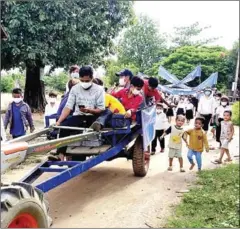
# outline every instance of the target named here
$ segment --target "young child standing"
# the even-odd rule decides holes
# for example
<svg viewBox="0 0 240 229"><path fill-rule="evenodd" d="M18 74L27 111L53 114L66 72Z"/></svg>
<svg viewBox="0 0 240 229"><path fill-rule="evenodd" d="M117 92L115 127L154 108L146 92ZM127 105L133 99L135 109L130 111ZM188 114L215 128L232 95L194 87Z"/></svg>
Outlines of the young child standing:
<svg viewBox="0 0 240 229"><path fill-rule="evenodd" d="M24 102L23 101L22 90L19 88L15 88L12 92L13 102L10 103L7 110L5 117L4 123L5 131L7 128L9 123L10 125L10 133L14 139L18 137L26 135L26 131L30 126L30 130L31 134L35 129L33 123L32 115L29 105Z"/></svg>
<svg viewBox="0 0 240 229"><path fill-rule="evenodd" d="M186 101L185 107L186 111L186 115L187 123L188 124L191 122L189 121L193 119L193 108L194 108L193 104L190 102L189 97Z"/></svg>
<svg viewBox="0 0 240 229"><path fill-rule="evenodd" d="M158 103L157 102L156 109L156 116L155 133L155 137L152 142L152 151L151 155L154 155L156 152L157 140L159 140L161 149L160 153L164 152L165 146L165 140L164 138L160 139L160 138L163 134L165 129L166 129L167 122L167 118L165 113L164 112L164 108L162 104Z"/></svg>
<svg viewBox="0 0 240 229"><path fill-rule="evenodd" d="M164 133L161 137L160 139L163 139L165 135L170 134L169 146L169 164L168 171L172 171L172 168L173 158L176 157L178 158L180 166L180 172L185 172L185 170L183 168L182 148L182 139L184 132L183 128L181 127L184 125L185 121L185 117L182 115L177 115L176 120L176 125L171 125Z"/></svg>
<svg viewBox="0 0 240 229"><path fill-rule="evenodd" d="M199 172L200 170L201 172L202 164L202 153L205 147L206 152L209 152L209 147L207 138L206 134L202 128L204 124L204 118L202 117L197 117L195 120L194 128L189 130L184 133L184 138L186 141L187 142L187 135L189 135L189 144L187 143L187 145L189 149L187 157L191 165L190 168L191 171L194 168L195 164L193 160L193 156L195 156L197 163Z"/></svg>
<svg viewBox="0 0 240 229"><path fill-rule="evenodd" d="M226 158L225 162L229 162L232 161L229 151L229 144L232 139L234 132L234 127L232 122L231 121L232 112L230 111L224 111L223 118L224 116L224 120L221 123L221 133L220 137L221 147L221 151L220 156L218 160L215 160L215 163L220 164L222 163L222 160L225 153L227 156L227 160Z"/></svg>

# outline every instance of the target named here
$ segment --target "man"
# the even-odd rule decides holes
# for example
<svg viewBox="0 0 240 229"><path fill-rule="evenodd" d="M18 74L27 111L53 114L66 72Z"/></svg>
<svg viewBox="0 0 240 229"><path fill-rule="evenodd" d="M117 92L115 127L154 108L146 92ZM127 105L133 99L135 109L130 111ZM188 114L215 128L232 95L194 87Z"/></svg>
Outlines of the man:
<svg viewBox="0 0 240 229"><path fill-rule="evenodd" d="M117 73L116 72L116 76L119 76L119 86L121 86L125 88L130 88L131 80L133 78L133 74L129 69L125 69L121 71Z"/></svg>
<svg viewBox="0 0 240 229"><path fill-rule="evenodd" d="M203 129L206 133L208 131L209 127L209 123L212 117L212 113L213 115L215 111L215 100L212 95L212 90L210 88L206 88L204 91L204 95L200 98L198 106L198 112L203 118L204 116L204 122Z"/></svg>
<svg viewBox="0 0 240 229"><path fill-rule="evenodd" d="M156 103L160 102L161 103L165 103L168 107L172 107L162 96L157 88L159 83L157 79L153 77L150 77L148 80L144 80L144 84L143 91L147 102L154 97Z"/></svg>
<svg viewBox="0 0 240 229"><path fill-rule="evenodd" d="M89 127L99 116L105 109L105 98L104 100L105 93L103 88L97 85L92 82L93 78L93 69L89 66L85 66L80 69L79 74L80 78L80 83L76 84L71 90L69 94L68 100L65 107L62 112L56 124L57 126L61 125L61 126L84 127ZM59 156L61 154L65 155L67 147L62 147L57 150L57 155L49 155L49 160L61 160ZM71 131L61 129L59 137L61 138L66 137L70 135ZM76 109L75 110L72 117L68 118L72 110Z"/></svg>

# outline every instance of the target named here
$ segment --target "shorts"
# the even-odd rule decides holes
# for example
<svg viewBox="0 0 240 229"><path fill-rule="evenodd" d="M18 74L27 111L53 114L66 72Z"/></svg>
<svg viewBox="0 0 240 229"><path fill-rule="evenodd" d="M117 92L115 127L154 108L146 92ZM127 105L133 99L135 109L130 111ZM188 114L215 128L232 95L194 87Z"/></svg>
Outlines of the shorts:
<svg viewBox="0 0 240 229"><path fill-rule="evenodd" d="M221 148L226 149L230 148L228 147L229 143L230 142L226 139L222 139L220 140L221 142Z"/></svg>
<svg viewBox="0 0 240 229"><path fill-rule="evenodd" d="M178 158L182 158L182 154L180 149L177 149L169 148L169 152L168 157L171 158L177 157Z"/></svg>

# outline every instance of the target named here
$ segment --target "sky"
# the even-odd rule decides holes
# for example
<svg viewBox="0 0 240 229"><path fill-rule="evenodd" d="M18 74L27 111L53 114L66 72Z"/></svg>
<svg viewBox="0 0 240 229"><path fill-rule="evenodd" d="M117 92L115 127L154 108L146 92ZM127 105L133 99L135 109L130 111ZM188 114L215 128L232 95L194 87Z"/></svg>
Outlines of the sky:
<svg viewBox="0 0 240 229"><path fill-rule="evenodd" d="M134 4L134 10L137 15L141 14L146 14L158 23L160 32L172 33L174 26L186 26L194 23L195 22L199 22L201 26L211 26L211 28L202 33L198 38L217 37L222 37L213 44L224 46L228 49L231 49L233 42L239 38L239 1L136 1Z"/></svg>

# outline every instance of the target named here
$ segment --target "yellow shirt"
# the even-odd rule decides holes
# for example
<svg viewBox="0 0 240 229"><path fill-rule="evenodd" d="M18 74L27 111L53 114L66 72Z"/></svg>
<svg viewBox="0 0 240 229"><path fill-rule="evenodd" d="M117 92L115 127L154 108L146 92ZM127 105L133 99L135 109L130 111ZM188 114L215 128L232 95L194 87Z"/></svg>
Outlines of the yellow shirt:
<svg viewBox="0 0 240 229"><path fill-rule="evenodd" d="M209 151L209 147L207 137L205 133L202 129L191 129L187 131L186 130L185 134L189 135L189 149L199 152L203 152L205 146L206 151Z"/></svg>
<svg viewBox="0 0 240 229"><path fill-rule="evenodd" d="M126 112L125 108L124 107L119 100L111 95L106 93L105 96L105 107L109 108L113 114L114 113L123 114L123 116Z"/></svg>

